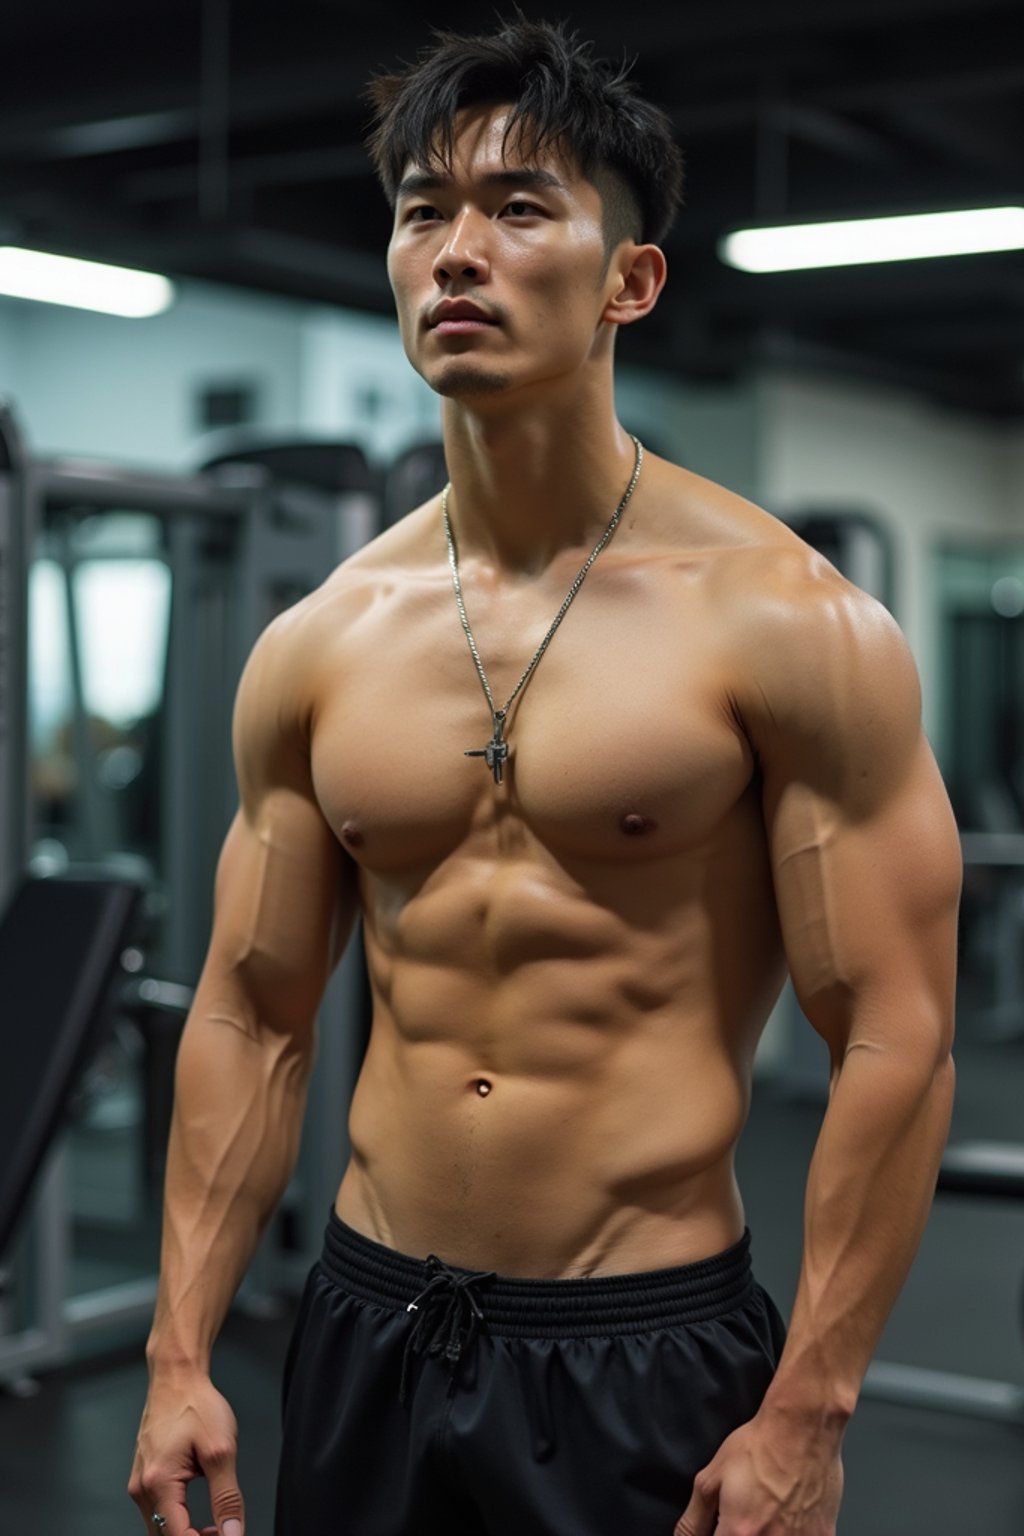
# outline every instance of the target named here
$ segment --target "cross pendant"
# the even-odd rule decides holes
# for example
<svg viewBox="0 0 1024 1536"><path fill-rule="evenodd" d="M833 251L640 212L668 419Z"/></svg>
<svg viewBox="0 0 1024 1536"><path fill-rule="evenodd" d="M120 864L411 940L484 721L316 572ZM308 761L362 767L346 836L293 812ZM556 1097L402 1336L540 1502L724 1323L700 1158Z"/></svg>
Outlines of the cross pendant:
<svg viewBox="0 0 1024 1536"><path fill-rule="evenodd" d="M499 785L502 783L502 765L508 757L508 745L502 738L505 722L505 710L493 711L493 731L492 738L485 748L465 751L463 755L484 757L487 765L493 772L494 782Z"/></svg>

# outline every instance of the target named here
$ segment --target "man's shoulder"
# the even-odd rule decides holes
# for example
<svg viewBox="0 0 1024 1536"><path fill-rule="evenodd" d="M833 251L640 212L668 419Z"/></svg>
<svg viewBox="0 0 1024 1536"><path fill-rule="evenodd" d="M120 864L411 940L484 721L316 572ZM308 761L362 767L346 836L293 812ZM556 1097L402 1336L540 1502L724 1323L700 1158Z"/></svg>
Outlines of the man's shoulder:
<svg viewBox="0 0 1024 1536"><path fill-rule="evenodd" d="M777 643L786 640L799 646L847 626L895 626L883 605L848 580L826 557L819 553L775 515L726 486L664 461L659 463L658 499L672 543L682 553L707 554L706 571L715 601L729 618L739 641L760 649L768 638Z"/></svg>
<svg viewBox="0 0 1024 1536"><path fill-rule="evenodd" d="M418 532L426 507L380 533L338 564L319 586L275 617L260 637L260 644L277 655L287 653L293 662L302 651L316 652L341 637L366 613L393 582L414 575L417 567L423 565L423 541Z"/></svg>
<svg viewBox="0 0 1024 1536"><path fill-rule="evenodd" d="M723 609L729 614L729 652L736 707L751 739L761 748L804 745L820 753L842 752L851 737L880 732L893 738L919 730L921 699L917 668L902 629L882 603L852 583L821 555L798 540L796 545L773 543L736 552L721 576Z"/></svg>
<svg viewBox="0 0 1024 1536"><path fill-rule="evenodd" d="M770 680L798 694L802 686L814 692L827 680L836 683L843 668L851 683L908 648L894 617L880 601L851 582L828 559L798 539L793 543L771 542L736 553L729 574L737 640L753 672L764 685Z"/></svg>
<svg viewBox="0 0 1024 1536"><path fill-rule="evenodd" d="M282 728L298 727L305 736L326 686L336 686L343 676L351 638L394 588L405 585L418 567L426 567L422 536L417 533L417 513L412 515L380 534L344 560L313 590L275 616L261 632L250 653L242 679L240 698L249 700L259 712L271 711Z"/></svg>
<svg viewBox="0 0 1024 1536"><path fill-rule="evenodd" d="M681 545L704 549L710 557L704 563L708 615L727 663L728 689L736 711L754 735L785 728L810 734L853 727L878 710L916 710L920 693L916 668L900 627L883 604L848 580L834 565L771 513L717 483L667 465L661 478L666 504L676 507Z"/></svg>
<svg viewBox="0 0 1024 1536"><path fill-rule="evenodd" d="M794 570L815 553L780 519L735 490L682 466L660 459L653 460L649 476L655 537L671 550L686 555L708 555L708 569L729 583L744 582L748 568L752 572L767 560L784 561L787 555Z"/></svg>

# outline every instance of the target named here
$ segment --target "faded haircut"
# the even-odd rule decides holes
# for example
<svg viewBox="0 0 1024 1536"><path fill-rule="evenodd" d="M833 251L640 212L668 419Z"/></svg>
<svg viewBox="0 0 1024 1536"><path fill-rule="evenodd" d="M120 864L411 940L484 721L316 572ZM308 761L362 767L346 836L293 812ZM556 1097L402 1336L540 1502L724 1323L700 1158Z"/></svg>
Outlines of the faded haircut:
<svg viewBox="0 0 1024 1536"><path fill-rule="evenodd" d="M617 66L593 56L592 47L562 25L518 17L492 34L469 37L435 29L435 43L421 51L417 61L395 73L375 75L366 92L375 110L367 147L390 204L394 205L400 180L409 164L451 172L457 113L470 106L511 103L502 152L512 149L529 162L549 145L598 188L603 200L605 245L611 251L621 240L661 243L682 201L683 159L667 115L642 97L627 78L630 65Z"/></svg>

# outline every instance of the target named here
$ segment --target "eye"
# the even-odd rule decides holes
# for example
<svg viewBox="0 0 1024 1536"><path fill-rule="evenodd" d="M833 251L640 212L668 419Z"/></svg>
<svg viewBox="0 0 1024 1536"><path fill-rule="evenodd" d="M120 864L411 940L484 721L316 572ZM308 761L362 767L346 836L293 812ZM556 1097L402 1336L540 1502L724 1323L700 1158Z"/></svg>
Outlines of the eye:
<svg viewBox="0 0 1024 1536"><path fill-rule="evenodd" d="M422 204L413 206L404 216L404 222L431 222L440 217L439 211L431 205Z"/></svg>
<svg viewBox="0 0 1024 1536"><path fill-rule="evenodd" d="M509 201L504 207L503 212L514 217L529 217L543 214L544 210L527 200L518 198Z"/></svg>

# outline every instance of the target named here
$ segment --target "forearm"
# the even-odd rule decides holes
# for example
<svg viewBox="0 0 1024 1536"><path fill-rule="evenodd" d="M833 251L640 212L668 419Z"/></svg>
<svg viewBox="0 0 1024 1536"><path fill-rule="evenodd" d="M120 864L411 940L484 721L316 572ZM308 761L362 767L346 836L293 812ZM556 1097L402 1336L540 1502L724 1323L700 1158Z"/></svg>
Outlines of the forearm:
<svg viewBox="0 0 1024 1536"><path fill-rule="evenodd" d="M865 1371L918 1247L928 1216L951 1113L954 1073L949 1054L919 1046L851 1048L837 1076L812 1162L807 1186L803 1261L787 1344L763 1411L814 1424L840 1436L854 1406Z"/></svg>
<svg viewBox="0 0 1024 1536"><path fill-rule="evenodd" d="M147 1353L152 1371L208 1370L213 1343L266 1224L287 1183L295 1163L313 1053L311 1032L301 1035L259 1026L244 1009L203 1012L197 1007L185 1031L177 1063L175 1105L168 1153L159 1292Z"/></svg>

